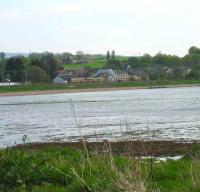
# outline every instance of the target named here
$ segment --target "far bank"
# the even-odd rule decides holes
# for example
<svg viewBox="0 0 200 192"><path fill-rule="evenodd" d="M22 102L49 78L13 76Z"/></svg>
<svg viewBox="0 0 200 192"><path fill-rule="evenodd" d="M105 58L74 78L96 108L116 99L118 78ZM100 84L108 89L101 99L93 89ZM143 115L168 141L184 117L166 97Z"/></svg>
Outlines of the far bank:
<svg viewBox="0 0 200 192"><path fill-rule="evenodd" d="M85 83L60 85L50 84L34 84L30 85L12 86L0 87L0 97L7 96L14 96L35 95L55 94L62 93L68 93L89 92L104 91L125 90L143 89L162 88L168 88L185 87L189 87L200 86L200 80L160 80L158 81L153 81L145 82L147 81L137 82L130 82L110 83L106 82L96 83Z"/></svg>

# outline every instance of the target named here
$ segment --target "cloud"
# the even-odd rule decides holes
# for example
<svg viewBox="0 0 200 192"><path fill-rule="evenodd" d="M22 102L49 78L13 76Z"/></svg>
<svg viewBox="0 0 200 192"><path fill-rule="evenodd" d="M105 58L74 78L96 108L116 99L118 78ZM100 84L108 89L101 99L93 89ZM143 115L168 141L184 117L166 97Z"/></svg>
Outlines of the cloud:
<svg viewBox="0 0 200 192"><path fill-rule="evenodd" d="M1 23L13 21L15 21L21 18L20 13L20 12L16 10L12 10L0 9L0 19Z"/></svg>
<svg viewBox="0 0 200 192"><path fill-rule="evenodd" d="M70 14L79 12L81 9L80 4L76 3L69 3L63 2L59 3L54 1L52 2L50 1L45 3L45 0L42 2L37 0L33 1L30 0L30 2L25 4L21 4L21 6L16 8L10 7L4 8L0 8L0 21L5 22L10 21L29 20L29 19L34 20L35 17L36 19L39 17L46 19L47 21L49 17L57 17L57 19L64 14Z"/></svg>
<svg viewBox="0 0 200 192"><path fill-rule="evenodd" d="M47 9L49 12L50 13L57 13L55 14L62 13L70 13L79 12L81 10L81 6L78 4L66 4L62 5L52 6Z"/></svg>
<svg viewBox="0 0 200 192"><path fill-rule="evenodd" d="M104 52L108 49L114 49L122 53L127 53L156 52L160 50L175 51L176 50L181 53L180 49L186 45L192 44L196 42L200 44L199 38L200 28L197 23L200 16L199 8L200 4L200 0L108 0L17 0L0 2L0 13L1 31L0 42L6 42L6 47L15 47L20 50L28 49L31 47L35 50L53 49L58 50L74 50L83 49L86 51L97 52L102 50ZM16 41L15 45L12 43L15 38L23 38L23 44Z"/></svg>

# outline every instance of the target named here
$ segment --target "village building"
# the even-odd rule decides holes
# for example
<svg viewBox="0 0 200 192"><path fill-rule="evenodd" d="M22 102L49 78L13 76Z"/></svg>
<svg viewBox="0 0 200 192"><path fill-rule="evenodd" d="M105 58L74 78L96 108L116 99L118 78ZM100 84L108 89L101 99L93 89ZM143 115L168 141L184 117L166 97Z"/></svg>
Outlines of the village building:
<svg viewBox="0 0 200 192"><path fill-rule="evenodd" d="M125 71L109 69L100 69L90 76L87 76L87 70L83 69L78 69L80 70L73 71L69 71L64 74L60 74L56 76L53 80L53 83L58 84L74 83L93 82L106 82L104 81L113 82L117 82L136 81L147 80L148 76L145 72L141 71L132 70L130 74L130 70L129 73Z"/></svg>
<svg viewBox="0 0 200 192"><path fill-rule="evenodd" d="M103 78L105 80L112 82L128 81L130 80L130 76L126 72L118 70L106 69L102 69L98 70L95 74L92 75L93 78Z"/></svg>
<svg viewBox="0 0 200 192"><path fill-rule="evenodd" d="M111 69L101 69L99 70L91 76L93 77L91 78L103 78L109 81L112 81L113 82L117 80L117 74Z"/></svg>
<svg viewBox="0 0 200 192"><path fill-rule="evenodd" d="M53 79L53 83L56 84L66 84L71 81L71 77L66 74L59 74Z"/></svg>
<svg viewBox="0 0 200 192"><path fill-rule="evenodd" d="M128 73L123 71L117 70L113 70L116 75L117 75L117 79L116 79L118 82L123 81L129 81L130 79L130 77Z"/></svg>

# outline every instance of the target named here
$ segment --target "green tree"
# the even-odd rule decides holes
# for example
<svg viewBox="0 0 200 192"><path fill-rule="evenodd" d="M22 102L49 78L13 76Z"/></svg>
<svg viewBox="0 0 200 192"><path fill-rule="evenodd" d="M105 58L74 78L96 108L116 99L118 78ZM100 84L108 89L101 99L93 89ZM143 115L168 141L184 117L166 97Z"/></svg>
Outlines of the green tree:
<svg viewBox="0 0 200 192"><path fill-rule="evenodd" d="M41 58L42 54L35 53L31 53L28 58L29 60L30 65L33 66L37 66L42 67L42 65Z"/></svg>
<svg viewBox="0 0 200 192"><path fill-rule="evenodd" d="M140 62L138 57L130 57L128 60L128 65L132 67L130 68L138 68L140 66Z"/></svg>
<svg viewBox="0 0 200 192"><path fill-rule="evenodd" d="M196 66L200 66L200 55L196 54L192 54L194 55L186 55L182 60L183 65L184 65L191 68L191 67Z"/></svg>
<svg viewBox="0 0 200 192"><path fill-rule="evenodd" d="M33 83L41 83L50 82L50 79L46 72L39 67L37 66L30 66L27 70L27 75L28 81L32 82Z"/></svg>
<svg viewBox="0 0 200 192"><path fill-rule="evenodd" d="M84 58L84 52L80 50L76 52L76 58L79 60Z"/></svg>
<svg viewBox="0 0 200 192"><path fill-rule="evenodd" d="M191 55L196 55L194 54L200 55L200 49L197 47L193 46L189 49L188 54Z"/></svg>
<svg viewBox="0 0 200 192"><path fill-rule="evenodd" d="M5 65L6 72L7 71L11 71L11 72L13 71L24 70L27 62L26 58L22 56L16 56L18 57L13 57L8 59Z"/></svg>
<svg viewBox="0 0 200 192"><path fill-rule="evenodd" d="M141 65L142 64L146 66L150 65L152 63L152 59L151 55L147 54L145 54L141 57L140 58Z"/></svg>
<svg viewBox="0 0 200 192"><path fill-rule="evenodd" d="M51 53L45 52L47 53L42 54L41 59L41 68L47 72L47 73L50 77L52 79L54 78L58 69L58 62L53 54Z"/></svg>
<svg viewBox="0 0 200 192"><path fill-rule="evenodd" d="M121 62L120 61L115 59L112 64L114 66L111 68L115 69L120 70L122 69Z"/></svg>
<svg viewBox="0 0 200 192"><path fill-rule="evenodd" d="M69 64L73 63L73 61L72 54L70 53L63 53L61 56L62 64Z"/></svg>
<svg viewBox="0 0 200 192"><path fill-rule="evenodd" d="M110 63L110 53L111 52L107 51L107 63Z"/></svg>
<svg viewBox="0 0 200 192"><path fill-rule="evenodd" d="M113 50L111 54L111 61L114 61L115 59L115 51Z"/></svg>
<svg viewBox="0 0 200 192"><path fill-rule="evenodd" d="M0 77L1 75L0 81L3 81L3 76L5 64L5 53L1 52L0 53Z"/></svg>
<svg viewBox="0 0 200 192"><path fill-rule="evenodd" d="M186 76L186 79L192 79L199 80L200 78L200 68L198 67L193 68Z"/></svg>
<svg viewBox="0 0 200 192"><path fill-rule="evenodd" d="M4 60L5 58L5 53L4 52L0 52L0 61Z"/></svg>
<svg viewBox="0 0 200 192"><path fill-rule="evenodd" d="M26 68L27 63L28 63L27 59L23 56L16 56L18 57L14 57L7 59L7 61L5 63L5 68L6 72L10 75L11 81L24 81L25 79L25 72L24 72Z"/></svg>
<svg viewBox="0 0 200 192"><path fill-rule="evenodd" d="M33 53L29 55L30 65L33 66L37 66L43 69L48 75L52 80L55 77L56 73L59 68L59 66L58 61L56 57L53 53L46 52L41 54Z"/></svg>
<svg viewBox="0 0 200 192"><path fill-rule="evenodd" d="M153 61L152 61L154 65L170 66L173 67L181 64L181 60L178 56L168 55L159 53L153 57Z"/></svg>

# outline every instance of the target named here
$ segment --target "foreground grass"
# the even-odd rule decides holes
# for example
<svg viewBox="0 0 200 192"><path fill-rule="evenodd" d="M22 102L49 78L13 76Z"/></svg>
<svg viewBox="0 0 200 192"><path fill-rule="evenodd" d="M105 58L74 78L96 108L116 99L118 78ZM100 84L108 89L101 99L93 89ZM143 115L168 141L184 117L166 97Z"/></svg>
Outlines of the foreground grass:
<svg viewBox="0 0 200 192"><path fill-rule="evenodd" d="M123 82L117 83L101 82L85 83L61 85L47 84L36 84L20 86L0 87L0 93L15 92L37 91L54 90L61 90L80 89L86 89L99 88L103 88L132 87L138 87L151 88L171 86L181 85L185 85L200 84L200 80L154 80L156 81L152 81L148 82L147 81L139 82Z"/></svg>
<svg viewBox="0 0 200 192"><path fill-rule="evenodd" d="M177 161L169 160L166 162L159 162L155 163L153 159L149 160L140 160L137 158L131 158L118 156L114 156L110 153L101 156L88 153L87 150L83 151L67 148L58 148L54 147L37 150L25 150L9 149L0 151L0 191L17 192L22 192L26 191L37 192L88 192L92 191L100 192L105 191L110 192L130 192L134 191L139 192L149 191L162 192L177 192L181 191L188 192L195 192L200 191L200 155L196 152L188 154L182 159Z"/></svg>

